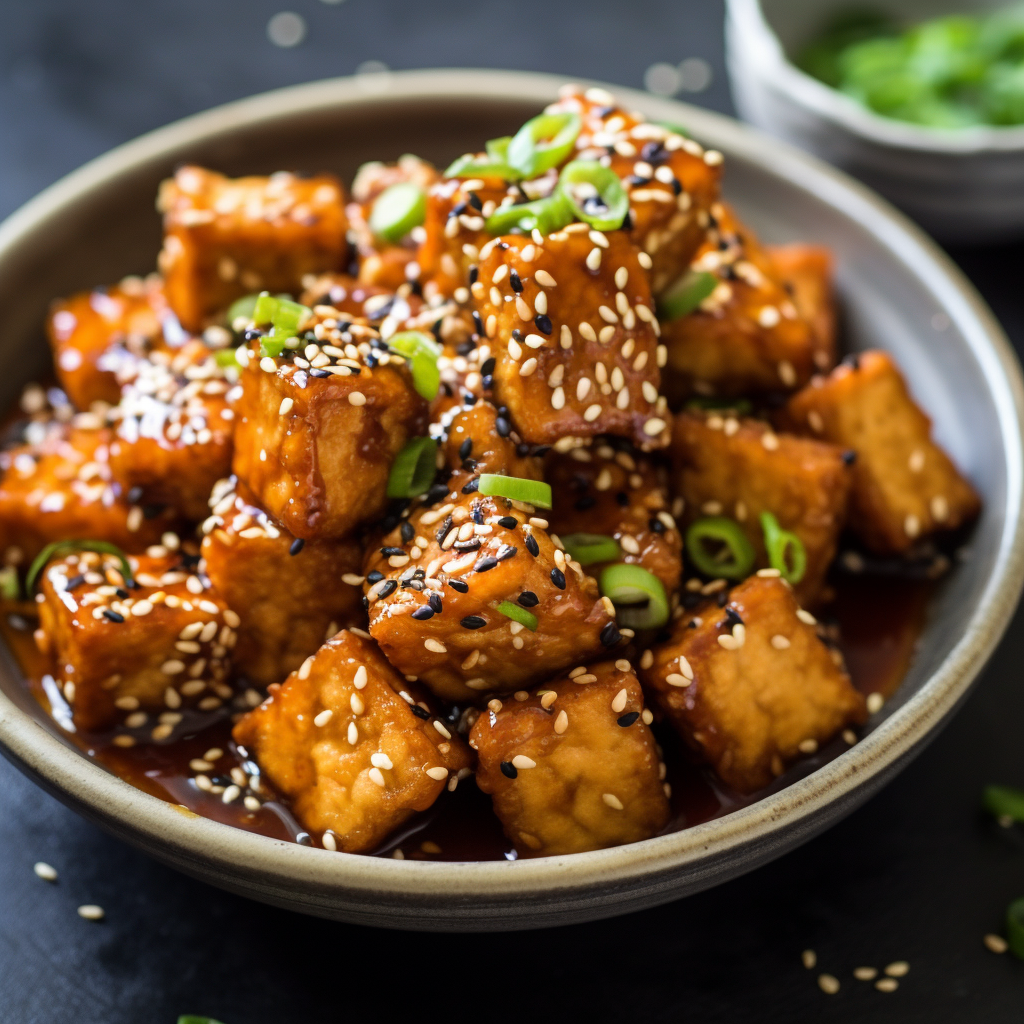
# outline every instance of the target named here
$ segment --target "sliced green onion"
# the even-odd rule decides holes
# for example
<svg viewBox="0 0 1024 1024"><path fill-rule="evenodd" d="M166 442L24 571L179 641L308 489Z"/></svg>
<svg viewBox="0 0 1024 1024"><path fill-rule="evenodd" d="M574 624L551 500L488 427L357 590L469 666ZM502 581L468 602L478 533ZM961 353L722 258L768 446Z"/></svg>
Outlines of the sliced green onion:
<svg viewBox="0 0 1024 1024"><path fill-rule="evenodd" d="M490 233L498 235L511 233L514 228L526 234L536 229L545 236L573 222L575 215L570 203L557 189L551 196L526 203L500 207L487 219L485 226Z"/></svg>
<svg viewBox="0 0 1024 1024"><path fill-rule="evenodd" d="M437 363L441 350L432 336L421 331L405 331L393 335L388 341L389 348L409 361L414 386L417 392L428 401L436 398L440 385L440 373Z"/></svg>
<svg viewBox="0 0 1024 1024"><path fill-rule="evenodd" d="M984 808L995 817L1010 819L1017 822L1024 822L1024 791L1010 787L991 785L984 788L982 800Z"/></svg>
<svg viewBox="0 0 1024 1024"><path fill-rule="evenodd" d="M1013 901L1008 907L1006 915L1007 939L1011 951L1020 959L1024 959L1024 898Z"/></svg>
<svg viewBox="0 0 1024 1024"><path fill-rule="evenodd" d="M229 307L226 315L227 323L232 326L236 320L244 317L247 321L253 318L259 296L256 294L250 294L238 299Z"/></svg>
<svg viewBox="0 0 1024 1024"><path fill-rule="evenodd" d="M552 493L550 485L542 481L496 474L484 473L478 477L478 493L487 496L498 496L530 504L540 508L550 509L552 505Z"/></svg>
<svg viewBox="0 0 1024 1024"><path fill-rule="evenodd" d="M599 579L600 592L616 605L618 623L631 628L658 628L669 620L669 604L662 582L650 572L636 565L619 563L603 569Z"/></svg>
<svg viewBox="0 0 1024 1024"><path fill-rule="evenodd" d="M734 399L707 397L695 397L686 401L686 409L707 411L714 410L726 410L733 411L741 415L748 415L752 410L752 404L750 400L743 398Z"/></svg>
<svg viewBox="0 0 1024 1024"><path fill-rule="evenodd" d="M20 594L20 586L18 578L17 571L14 566L9 565L0 570L0 597L7 600L16 600Z"/></svg>
<svg viewBox="0 0 1024 1024"><path fill-rule="evenodd" d="M257 297L252 312L252 318L257 323L271 323L276 312L280 300L275 296L271 295L268 291L263 291Z"/></svg>
<svg viewBox="0 0 1024 1024"><path fill-rule="evenodd" d="M261 356L278 357L283 350L287 339L296 335L298 331L298 326L304 319L312 314L312 309L283 296L273 296L268 292L261 292L257 298L253 309L252 318L254 322L261 324L271 322L273 331L261 338Z"/></svg>
<svg viewBox="0 0 1024 1024"><path fill-rule="evenodd" d="M611 536L585 533L575 533L562 536L561 540L568 554L583 566L604 562L617 560L621 555L621 550L617 541Z"/></svg>
<svg viewBox="0 0 1024 1024"><path fill-rule="evenodd" d="M260 338L261 352L261 357L266 357L277 358L281 355L285 347L285 338L276 338L271 335L267 335Z"/></svg>
<svg viewBox="0 0 1024 1024"><path fill-rule="evenodd" d="M615 172L593 160L575 160L562 168L557 189L571 206L576 218L589 224L597 230L608 231L620 228L629 210L629 200L620 178Z"/></svg>
<svg viewBox="0 0 1024 1024"><path fill-rule="evenodd" d="M579 115L574 113L558 113L554 114L540 114L525 123L508 144L506 156L509 165L527 179L533 178L558 165L571 154L582 125Z"/></svg>
<svg viewBox="0 0 1024 1024"><path fill-rule="evenodd" d="M755 550L747 536L737 523L725 517L707 517L694 522L686 532L686 548L692 562L702 574L717 578L740 580L748 576L753 568L755 560Z"/></svg>
<svg viewBox="0 0 1024 1024"><path fill-rule="evenodd" d="M480 157L470 153L456 159L445 171L445 177L465 179L474 178L499 178L506 181L516 181L522 176L507 164L503 158L489 154L485 157Z"/></svg>
<svg viewBox="0 0 1024 1024"><path fill-rule="evenodd" d="M50 560L57 555L78 551L87 551L115 555L121 561L121 573L126 583L130 585L135 584L131 567L125 554L120 548L109 542L97 540L65 540L50 543L39 553L30 566L26 580L26 591L31 595L42 571Z"/></svg>
<svg viewBox="0 0 1024 1024"><path fill-rule="evenodd" d="M287 337L296 335L299 323L308 316L312 315L312 311L309 307L286 298L277 297L277 308L271 318L273 323L275 336Z"/></svg>
<svg viewBox="0 0 1024 1024"><path fill-rule="evenodd" d="M775 516L769 512L762 512L760 519L764 535L765 545L770 565L781 573L782 577L792 584L798 583L804 576L807 561L806 550L800 538L792 532L782 530Z"/></svg>
<svg viewBox="0 0 1024 1024"><path fill-rule="evenodd" d="M535 615L512 602L505 600L497 608L498 612L520 623L533 632L537 630L538 620Z"/></svg>
<svg viewBox="0 0 1024 1024"><path fill-rule="evenodd" d="M369 227L374 236L387 242L398 243L414 228L423 224L426 216L426 194L422 187L411 182L400 182L386 188L375 200L368 221Z"/></svg>
<svg viewBox="0 0 1024 1024"><path fill-rule="evenodd" d="M690 270L657 299L658 315L661 320L673 321L691 313L713 292L718 283L718 278L710 272L701 272Z"/></svg>
<svg viewBox="0 0 1024 1024"><path fill-rule="evenodd" d="M432 484L436 471L436 463L437 441L429 437L419 437L409 441L398 454L390 470L386 492L389 498L412 498L426 492Z"/></svg>
<svg viewBox="0 0 1024 1024"><path fill-rule="evenodd" d="M507 161L507 155L512 136L505 136L490 140L485 143L485 148L488 155L494 160L503 162Z"/></svg>
<svg viewBox="0 0 1024 1024"><path fill-rule="evenodd" d="M237 358L237 350L233 348L217 350L214 354L214 359L218 365L225 368L232 367L241 368Z"/></svg>

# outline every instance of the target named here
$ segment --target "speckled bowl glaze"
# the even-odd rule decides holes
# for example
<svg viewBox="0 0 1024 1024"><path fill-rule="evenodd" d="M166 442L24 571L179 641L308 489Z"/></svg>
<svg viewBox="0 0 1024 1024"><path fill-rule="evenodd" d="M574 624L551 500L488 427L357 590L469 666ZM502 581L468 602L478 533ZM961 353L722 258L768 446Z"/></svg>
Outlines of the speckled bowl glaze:
<svg viewBox="0 0 1024 1024"><path fill-rule="evenodd" d="M7 651L0 654L0 745L8 758L58 798L113 833L190 875L268 903L351 922L427 930L508 930L584 921L640 909L707 888L780 855L850 812L899 771L955 711L1002 634L1022 586L1022 382L1018 366L999 327L967 282L934 245L878 198L817 161L720 116L620 88L620 101L655 118L687 124L697 138L727 156L726 194L768 240L807 239L831 245L836 255L846 337L854 349L877 345L893 351L937 426L938 435L985 496L985 509L966 560L957 565L935 602L914 663L895 697L873 718L863 740L833 761L742 810L684 831L608 851L509 863L429 863L353 856L274 841L196 817L131 787L74 751L33 704ZM357 80L341 79L284 90L229 105L161 129L99 158L45 191L0 226L0 307L6 312L0 341L0 398L5 408L49 360L40 325L51 297L152 267L160 237L152 202L158 182L186 159L232 173L326 168L349 178L359 163L370 158L392 159L409 150L440 162L514 128L556 95L561 79L533 74L475 71L396 73L370 92Z"/></svg>

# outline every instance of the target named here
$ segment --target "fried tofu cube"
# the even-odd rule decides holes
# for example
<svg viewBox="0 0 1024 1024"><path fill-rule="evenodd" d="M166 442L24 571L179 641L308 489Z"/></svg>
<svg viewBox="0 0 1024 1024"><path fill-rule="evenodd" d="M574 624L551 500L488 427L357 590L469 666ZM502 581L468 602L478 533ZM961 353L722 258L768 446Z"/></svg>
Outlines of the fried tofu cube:
<svg viewBox="0 0 1024 1024"><path fill-rule="evenodd" d="M790 243L785 245L767 246L766 250L777 275L791 296L801 318L810 325L814 348L813 361L817 371L829 371L836 363L836 314L833 284L833 256L826 247L802 243Z"/></svg>
<svg viewBox="0 0 1024 1024"><path fill-rule="evenodd" d="M793 533L802 541L807 557L805 573L796 586L799 597L809 603L815 599L833 558L845 519L852 475L842 449L826 443L774 432L766 423L751 419L738 419L734 415L682 413L675 418L672 449L675 492L685 500L684 519L686 527L704 516L726 516L736 521L754 546L757 566L768 567L761 516L765 511L774 515L782 529Z"/></svg>
<svg viewBox="0 0 1024 1024"><path fill-rule="evenodd" d="M414 685L402 680L372 642L347 630L334 636L282 684L272 684L269 698L235 725L234 737L259 764L264 776L277 791L290 799L293 811L305 828L329 848L358 853L374 850L416 811L429 809L445 788L468 772L473 758L465 743L431 709Z"/></svg>
<svg viewBox="0 0 1024 1024"><path fill-rule="evenodd" d="M251 497L235 489L235 481L230 480L215 488L210 503L214 514L203 526L208 531L202 542L203 566L214 588L239 616L238 638L233 661L235 669L260 686L281 682L342 626L365 626L366 616L362 606L362 546L353 539L304 542L295 538L266 514Z"/></svg>
<svg viewBox="0 0 1024 1024"><path fill-rule="evenodd" d="M195 572L182 552L130 557L136 586L127 590L118 557L85 552L51 562L43 572L39 608L42 644L54 658L58 683L72 711L76 726L87 731L118 729L117 745L132 746L142 729L142 738L167 739L174 724L155 717L169 713L179 722L183 706L213 711L234 694L228 680L238 618Z"/></svg>
<svg viewBox="0 0 1024 1024"><path fill-rule="evenodd" d="M813 617L798 607L794 593L781 579L754 576L734 589L724 610L710 603L698 615L678 618L667 641L652 648L653 662L639 674L647 692L700 760L708 764L725 784L746 795L764 787L802 754L811 754L844 727L866 721L866 701L815 630Z"/></svg>
<svg viewBox="0 0 1024 1024"><path fill-rule="evenodd" d="M151 348L163 346L163 320L170 315L161 280L155 276L146 279L126 278L116 286L79 293L53 305L46 326L59 383L75 406L85 411L98 401L114 406L120 400L121 376L136 359L144 357Z"/></svg>
<svg viewBox="0 0 1024 1024"><path fill-rule="evenodd" d="M339 326L337 315L316 316L313 326L321 328L322 347L310 342L301 353L287 348L280 358L260 357L258 343L244 353L249 361L241 376L241 395L236 405L234 472L268 513L296 537L306 540L343 538L358 526L379 517L387 505L386 486L392 463L409 439L426 433L427 403L415 390L405 359L389 355L376 330L363 322L345 321Z"/></svg>
<svg viewBox="0 0 1024 1024"><path fill-rule="evenodd" d="M543 685L525 701L492 702L473 727L469 744L478 751L477 785L490 796L506 834L522 857L551 856L607 848L651 838L667 824L670 812L657 745L645 719L643 691L628 662L602 662L578 669L574 675Z"/></svg>
<svg viewBox="0 0 1024 1024"><path fill-rule="evenodd" d="M553 452L546 458L545 477L558 497L549 516L552 531L562 538L579 533L613 537L621 547L620 561L641 566L659 578L669 595L678 587L682 570L682 540L674 519L669 510L667 475L663 467L621 445L617 450L607 442L590 448L578 448L566 453ZM601 566L588 566L588 572L596 576Z"/></svg>
<svg viewBox="0 0 1024 1024"><path fill-rule="evenodd" d="M478 283L482 286L479 313L497 363L493 371L495 400L509 408L514 425L525 442L552 444L562 438L610 434L627 438L643 449L663 447L668 441L667 408L658 394L657 321L653 314L647 274L625 232L596 233L582 223L543 238L543 244L521 236L508 236L484 247L480 255Z"/></svg>
<svg viewBox="0 0 1024 1024"><path fill-rule="evenodd" d="M828 378L818 379L791 399L784 411L784 421L790 428L856 452L853 468L849 526L871 550L884 554L903 553L922 538L944 530L953 530L977 517L981 502L975 490L931 436L931 421L913 399L895 362L883 351L867 351L838 367Z"/></svg>
<svg viewBox="0 0 1024 1024"><path fill-rule="evenodd" d="M164 216L164 243L158 263L165 277L168 302L186 329L198 332L240 296L259 291L299 293L303 275L343 269L346 256L346 224L342 185L330 174L304 178L283 172L269 176L232 179L196 166L185 166L161 185L157 207Z"/></svg>
<svg viewBox="0 0 1024 1024"><path fill-rule="evenodd" d="M536 480L543 479L544 469L542 461L531 454L522 454L507 416L507 409L503 416L491 402L480 400L451 416L446 431L443 448L446 465L453 472L460 470L471 473L495 473Z"/></svg>

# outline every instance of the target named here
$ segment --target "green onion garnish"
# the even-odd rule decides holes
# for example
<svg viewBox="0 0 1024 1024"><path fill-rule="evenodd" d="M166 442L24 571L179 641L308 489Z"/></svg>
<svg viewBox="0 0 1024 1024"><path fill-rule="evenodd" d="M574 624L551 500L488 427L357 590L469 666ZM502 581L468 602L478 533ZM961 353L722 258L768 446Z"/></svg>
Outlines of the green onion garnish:
<svg viewBox="0 0 1024 1024"><path fill-rule="evenodd" d="M285 339L269 335L261 337L260 341L261 351L260 350L261 357L267 357L276 358L282 355L285 345Z"/></svg>
<svg viewBox="0 0 1024 1024"><path fill-rule="evenodd" d="M676 134L685 137L689 137L689 133L688 130L674 123L665 121L655 121L654 124Z"/></svg>
<svg viewBox="0 0 1024 1024"><path fill-rule="evenodd" d="M437 441L429 437L418 437L407 442L396 458L389 473L386 492L389 498L412 498L426 492L432 484L437 468L436 463Z"/></svg>
<svg viewBox="0 0 1024 1024"><path fill-rule="evenodd" d="M114 544L99 540L64 540L50 543L39 553L30 566L26 580L26 592L31 594L43 569L50 560L57 555L78 551L87 551L115 555L121 561L121 573L127 585L134 585L134 580L130 564L124 552Z"/></svg>
<svg viewBox="0 0 1024 1024"><path fill-rule="evenodd" d="M1008 906L1006 916L1007 940L1011 951L1020 959L1024 959L1024 897L1014 901Z"/></svg>
<svg viewBox="0 0 1024 1024"><path fill-rule="evenodd" d="M0 597L7 600L16 600L20 594L20 586L18 578L17 571L14 566L9 565L0 570Z"/></svg>
<svg viewBox="0 0 1024 1024"><path fill-rule="evenodd" d="M581 129L582 123L578 114L572 113L540 114L525 123L507 145L506 158L509 165L527 179L533 178L558 165L571 153Z"/></svg>
<svg viewBox="0 0 1024 1024"><path fill-rule="evenodd" d="M281 355L288 338L293 337L298 333L298 326L304 319L313 314L311 309L284 296L273 296L268 292L261 292L257 298L252 313L253 322L260 324L272 323L272 333L261 338L261 355L275 358Z"/></svg>
<svg viewBox="0 0 1024 1024"><path fill-rule="evenodd" d="M496 161L507 162L507 155L512 136L505 136L490 140L485 143L485 148L489 157Z"/></svg>
<svg viewBox="0 0 1024 1024"><path fill-rule="evenodd" d="M793 533L781 529L775 516L769 512L762 512L760 518L770 565L781 573L782 577L792 584L798 583L804 576L807 561L806 550L800 538Z"/></svg>
<svg viewBox="0 0 1024 1024"><path fill-rule="evenodd" d="M478 477L478 493L487 496L497 496L530 504L540 508L548 509L552 508L552 493L550 485L542 481L496 474L484 473Z"/></svg>
<svg viewBox="0 0 1024 1024"><path fill-rule="evenodd" d="M984 788L982 800L984 808L997 818L1008 818L1017 822L1024 822L1024 791L1011 787L991 785Z"/></svg>
<svg viewBox="0 0 1024 1024"><path fill-rule="evenodd" d="M616 606L619 623L630 628L658 628L669 620L669 604L662 582L650 572L636 565L619 563L603 569L599 579L599 586L602 594L610 598Z"/></svg>
<svg viewBox="0 0 1024 1024"><path fill-rule="evenodd" d="M575 533L562 536L561 539L566 550L572 558L583 566L604 562L617 560L621 555L621 550L617 541L611 536L585 533Z"/></svg>
<svg viewBox="0 0 1024 1024"><path fill-rule="evenodd" d="M400 182L386 188L375 200L368 221L369 228L376 237L390 243L398 243L414 228L424 223L426 212L426 193L420 186L410 182Z"/></svg>
<svg viewBox="0 0 1024 1024"><path fill-rule="evenodd" d="M568 164L562 169L557 188L571 206L576 219L583 221L600 231L620 229L629 209L629 200L620 178L615 172L593 160L577 160Z"/></svg>
<svg viewBox="0 0 1024 1024"><path fill-rule="evenodd" d="M237 350L233 348L217 350L214 354L214 359L218 365L225 368L230 367L234 367L241 368L237 358Z"/></svg>
<svg viewBox="0 0 1024 1024"><path fill-rule="evenodd" d="M699 272L690 270L658 298L658 317L666 321L673 321L691 313L713 292L718 283L717 277L709 272Z"/></svg>
<svg viewBox="0 0 1024 1024"><path fill-rule="evenodd" d="M504 139L491 140L487 145L487 156L482 158L472 154L466 154L456 159L444 172L447 178L500 178L507 181L516 181L522 176L507 164L506 156L509 137Z"/></svg>
<svg viewBox="0 0 1024 1024"><path fill-rule="evenodd" d="M219 1024L221 1023L209 1017L193 1015L183 1015L178 1018L177 1024Z"/></svg>
<svg viewBox="0 0 1024 1024"><path fill-rule="evenodd" d="M535 229L545 236L564 227L574 221L576 215L567 199L557 189L551 196L525 203L499 207L487 220L485 226L490 233L497 235L507 234L516 229L524 233L530 233Z"/></svg>
<svg viewBox="0 0 1024 1024"><path fill-rule="evenodd" d="M535 632L539 621L535 615L512 602L505 600L497 608L498 612L520 623L530 630Z"/></svg>
<svg viewBox="0 0 1024 1024"><path fill-rule="evenodd" d="M247 321L253 318L259 296L256 294L250 294L238 299L229 307L226 315L227 323L232 326L236 320L244 317Z"/></svg>
<svg viewBox="0 0 1024 1024"><path fill-rule="evenodd" d="M737 523L725 517L707 517L694 522L686 532L686 548L692 562L702 574L713 577L740 580L749 575L755 563L755 551L749 539Z"/></svg>
<svg viewBox="0 0 1024 1024"><path fill-rule="evenodd" d="M419 394L429 401L436 397L440 386L440 372L436 363L442 351L432 336L421 331L405 331L393 335L388 341L389 348L409 361L414 387Z"/></svg>

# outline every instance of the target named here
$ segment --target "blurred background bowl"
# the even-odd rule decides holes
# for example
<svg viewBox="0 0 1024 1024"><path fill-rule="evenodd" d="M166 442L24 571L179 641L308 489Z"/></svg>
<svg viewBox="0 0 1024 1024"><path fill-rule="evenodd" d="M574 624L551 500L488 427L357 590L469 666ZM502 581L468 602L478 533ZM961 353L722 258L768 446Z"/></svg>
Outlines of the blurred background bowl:
<svg viewBox="0 0 1024 1024"><path fill-rule="evenodd" d="M982 243L1024 236L1024 127L928 128L883 117L801 71L789 59L818 35L834 16L865 5L908 25L944 14L982 13L1008 6L1008 0L879 0L862 6L851 0L727 0L726 32L727 63L735 104L744 119L848 171L891 200L943 242Z"/></svg>

